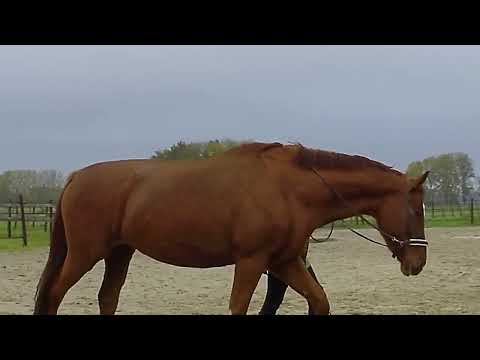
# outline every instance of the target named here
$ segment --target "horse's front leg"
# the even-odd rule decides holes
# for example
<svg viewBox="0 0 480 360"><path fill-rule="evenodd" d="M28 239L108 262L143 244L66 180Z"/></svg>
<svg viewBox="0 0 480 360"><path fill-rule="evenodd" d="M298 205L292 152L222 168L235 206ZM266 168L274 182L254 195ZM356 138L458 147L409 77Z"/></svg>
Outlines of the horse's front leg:
<svg viewBox="0 0 480 360"><path fill-rule="evenodd" d="M307 258L308 254L308 250L310 241L310 237L309 237L306 242L303 250L302 259L306 266L307 270L313 278L317 284L321 285L320 284L312 267ZM311 305L308 302L308 315L314 315L314 313Z"/></svg>
<svg viewBox="0 0 480 360"><path fill-rule="evenodd" d="M267 290L265 299L262 307L258 315L275 315L277 312L284 299L285 294L288 287L285 283L270 272L267 272ZM317 284L320 284L318 280L312 266L306 261L307 270L313 278ZM313 311L312 306L308 303L308 314L313 316Z"/></svg>
<svg viewBox="0 0 480 360"><path fill-rule="evenodd" d="M268 260L268 255L262 254L257 254L252 256L241 258L235 263L234 278L230 302L230 310L233 315L246 315L254 291L263 272L265 271Z"/></svg>
<svg viewBox="0 0 480 360"><path fill-rule="evenodd" d="M269 268L271 272L289 286L291 286L294 290L305 298L309 304L312 314L317 315L328 315L330 312L330 307L327 296L322 287L319 283L317 283L307 269L303 261L300 257L289 262Z"/></svg>
<svg viewBox="0 0 480 360"><path fill-rule="evenodd" d="M264 303L258 315L275 315L278 310L284 299L285 294L288 287L284 282L276 277L270 272L268 272L267 277L267 290L265 299ZM308 271L315 281L319 284L319 282L313 269L313 268L307 259L309 243L309 239L308 238L303 249L302 259L306 266ZM310 304L308 304L308 314L313 316L313 310Z"/></svg>
<svg viewBox="0 0 480 360"><path fill-rule="evenodd" d="M307 270L312 277L319 286L320 284L317 278L312 266L307 262ZM314 313L311 305L308 302L308 315L314 315Z"/></svg>

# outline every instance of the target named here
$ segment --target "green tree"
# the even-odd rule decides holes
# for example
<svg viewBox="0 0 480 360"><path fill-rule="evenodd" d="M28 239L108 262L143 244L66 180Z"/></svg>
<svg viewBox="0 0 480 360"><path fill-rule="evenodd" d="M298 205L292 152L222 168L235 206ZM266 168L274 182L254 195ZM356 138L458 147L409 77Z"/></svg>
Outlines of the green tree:
<svg viewBox="0 0 480 360"><path fill-rule="evenodd" d="M456 153L453 154L456 167L459 179L459 186L462 199L464 203L471 197L474 187L475 175L474 171L473 162L467 154L463 153Z"/></svg>
<svg viewBox="0 0 480 360"><path fill-rule="evenodd" d="M52 170L43 170L39 171L31 170L10 170L3 173L0 177L0 195L1 201L16 201L19 194L22 194L26 202L45 202L51 200L56 201L58 198L64 182L64 178L60 171Z"/></svg>
<svg viewBox="0 0 480 360"><path fill-rule="evenodd" d="M178 142L167 149L154 151L155 152L152 158L162 160L183 160L206 159L221 153L231 148L239 145L244 142L237 141L230 139L226 139L222 140L211 140L207 142L195 142L187 143L183 141Z"/></svg>
<svg viewBox="0 0 480 360"><path fill-rule="evenodd" d="M8 184L4 175L2 175L4 174L0 175L0 202L7 202L8 200L11 196L9 191Z"/></svg>
<svg viewBox="0 0 480 360"><path fill-rule="evenodd" d="M461 201L466 202L473 194L473 190L475 186L475 177L473 163L469 156L464 153L448 153L435 156L429 157L421 161L415 161L410 164L407 169L407 175L413 176L417 176L427 170L431 171L428 180L425 184L426 193L429 199L446 204L455 204Z"/></svg>
<svg viewBox="0 0 480 360"><path fill-rule="evenodd" d="M415 177L420 176L424 171L424 166L422 161L415 161L411 163L410 163L408 167L406 172L408 176Z"/></svg>
<svg viewBox="0 0 480 360"><path fill-rule="evenodd" d="M416 161L411 163L408 167L406 173L408 176L413 177L419 176L425 172L425 171L430 170L431 172L427 180L424 184L425 194L425 198L429 200L426 201L432 201L436 192L438 191L438 174L432 171L434 162L434 157L428 158L421 161Z"/></svg>
<svg viewBox="0 0 480 360"><path fill-rule="evenodd" d="M438 174L439 178L439 191L442 197L444 203L449 204L456 203L459 196L458 187L459 183L459 179L456 167L455 166L454 159L452 154L443 154L438 156L434 164L435 166L432 170Z"/></svg>
<svg viewBox="0 0 480 360"><path fill-rule="evenodd" d="M173 145L168 149L160 151L156 151L153 157L162 160L168 160L191 159L197 159L200 155L194 146L188 146L184 141L179 141L178 143Z"/></svg>

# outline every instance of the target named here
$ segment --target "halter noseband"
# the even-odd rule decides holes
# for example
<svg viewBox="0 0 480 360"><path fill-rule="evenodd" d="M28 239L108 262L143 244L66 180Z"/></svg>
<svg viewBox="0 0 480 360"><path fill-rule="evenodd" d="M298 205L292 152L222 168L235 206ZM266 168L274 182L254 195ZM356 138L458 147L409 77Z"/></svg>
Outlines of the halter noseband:
<svg viewBox="0 0 480 360"><path fill-rule="evenodd" d="M349 208L354 211L354 215L359 217L369 225L379 231L383 235L393 242L399 244L400 248L406 245L413 246L420 246L427 247L429 242L425 239L416 239L400 240L389 234L385 232L365 218L362 214L358 213L353 206L348 203L333 187L329 185L316 169L312 167L311 170L321 179L325 186ZM366 236L347 226L348 229L357 235L369 241L377 244L383 246L387 247L387 245L376 241ZM392 255L393 258L398 257L392 249L393 254ZM425 204L424 206L424 212L425 210Z"/></svg>

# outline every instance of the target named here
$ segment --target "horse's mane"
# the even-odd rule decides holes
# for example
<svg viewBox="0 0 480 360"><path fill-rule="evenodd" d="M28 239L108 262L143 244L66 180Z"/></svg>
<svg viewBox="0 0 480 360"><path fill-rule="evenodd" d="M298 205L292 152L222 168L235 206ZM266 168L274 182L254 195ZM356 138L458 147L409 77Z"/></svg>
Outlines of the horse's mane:
<svg viewBox="0 0 480 360"><path fill-rule="evenodd" d="M403 175L402 173L384 164L367 158L363 156L355 155L350 155L329 151L306 148L298 143L294 146L298 149L293 158L294 163L303 168L310 169L313 167L319 169L332 169L359 170L373 168L394 173L398 175ZM242 144L225 152L225 154L242 155L258 155L273 148L284 147L284 145L278 142L270 143L251 142Z"/></svg>
<svg viewBox="0 0 480 360"><path fill-rule="evenodd" d="M373 168L394 173L398 175L402 175L402 173L382 163L357 155L349 155L330 151L309 149L298 143L298 149L297 153L294 157L294 162L301 167L309 169L313 167L320 169L332 169L359 170Z"/></svg>

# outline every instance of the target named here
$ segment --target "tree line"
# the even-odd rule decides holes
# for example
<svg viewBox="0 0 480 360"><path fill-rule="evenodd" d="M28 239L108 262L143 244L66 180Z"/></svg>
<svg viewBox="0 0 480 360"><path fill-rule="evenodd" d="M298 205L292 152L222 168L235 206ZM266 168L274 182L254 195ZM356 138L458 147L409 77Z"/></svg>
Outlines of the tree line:
<svg viewBox="0 0 480 360"><path fill-rule="evenodd" d="M18 201L18 195L22 194L25 202L45 203L51 200L56 201L61 193L64 182L64 177L62 173L56 170L12 170L6 171L0 174L0 202L4 203L12 201L14 202Z"/></svg>
<svg viewBox="0 0 480 360"><path fill-rule="evenodd" d="M162 160L187 160L205 159L211 157L248 141L238 141L230 139L225 139L221 140L215 139L217 140L211 140L207 142L193 142L187 143L183 141L180 141L173 145L169 148L155 151L155 152L152 158Z"/></svg>
<svg viewBox="0 0 480 360"><path fill-rule="evenodd" d="M420 161L415 161L409 164L407 174L412 176L416 176L427 170L431 171L428 180L424 185L426 192L427 199L438 204L453 205L465 204L469 199L474 198L478 199L480 195L479 189L480 179L475 175L473 162L468 154L459 152L443 154L426 158Z"/></svg>
<svg viewBox="0 0 480 360"><path fill-rule="evenodd" d="M63 188L65 180L64 176L60 171L48 169L50 170L11 170L0 173L0 203L14 202L18 201L18 195L22 194L25 202L40 203L46 203L50 201L57 202ZM155 151L152 158L161 159L205 159L225 151L246 142L227 139L221 140L214 140L206 142L188 143L180 141L166 149Z"/></svg>
<svg viewBox="0 0 480 360"><path fill-rule="evenodd" d="M480 179L475 175L473 162L468 154L458 152L454 153L448 153L430 157L410 163L406 171L409 176L417 176L428 170L432 171L425 185L426 199L428 203L434 202L439 205L454 205L463 204L473 197L480 201ZM0 174L0 202L16 201L19 193L23 195L26 202L44 203L52 200L56 202L62 190L65 179L64 175L58 170L10 170ZM180 141L168 148L155 151L151 158L160 160L207 159L250 140L241 141L229 139L216 140L201 142L190 142Z"/></svg>

